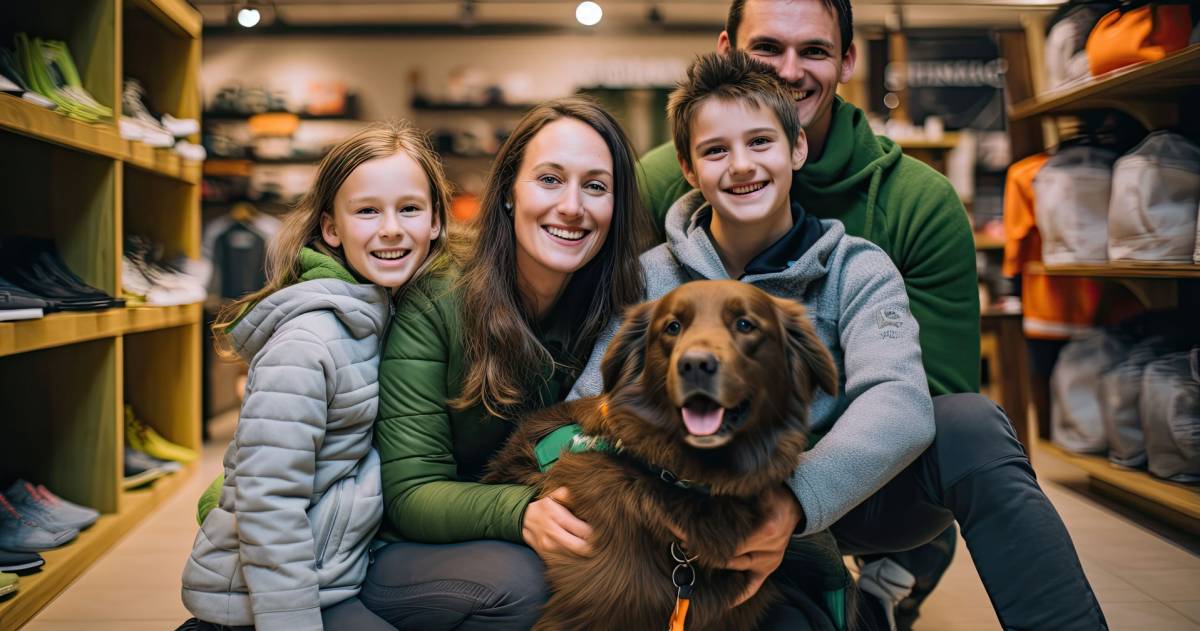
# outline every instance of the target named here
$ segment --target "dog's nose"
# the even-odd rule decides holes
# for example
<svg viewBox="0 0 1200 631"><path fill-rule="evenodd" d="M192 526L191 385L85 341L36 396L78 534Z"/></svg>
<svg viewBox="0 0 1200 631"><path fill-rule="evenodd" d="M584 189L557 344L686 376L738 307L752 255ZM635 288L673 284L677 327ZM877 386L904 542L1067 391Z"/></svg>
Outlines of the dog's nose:
<svg viewBox="0 0 1200 631"><path fill-rule="evenodd" d="M693 378L709 377L715 374L719 366L718 359L709 351L688 351L680 357L677 367L679 374L686 379Z"/></svg>

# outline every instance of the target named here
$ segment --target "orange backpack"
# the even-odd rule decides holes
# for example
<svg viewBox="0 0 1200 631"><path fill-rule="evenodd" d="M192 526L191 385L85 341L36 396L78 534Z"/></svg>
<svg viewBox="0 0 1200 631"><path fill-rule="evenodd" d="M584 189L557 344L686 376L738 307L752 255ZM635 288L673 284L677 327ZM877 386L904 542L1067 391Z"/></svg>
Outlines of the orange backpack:
<svg viewBox="0 0 1200 631"><path fill-rule="evenodd" d="M1187 46L1192 26L1191 13L1187 4L1174 4L1151 2L1132 8L1120 8L1112 11L1100 19L1088 37L1086 48L1091 74L1097 76L1116 69L1139 63L1157 61L1171 53Z"/></svg>

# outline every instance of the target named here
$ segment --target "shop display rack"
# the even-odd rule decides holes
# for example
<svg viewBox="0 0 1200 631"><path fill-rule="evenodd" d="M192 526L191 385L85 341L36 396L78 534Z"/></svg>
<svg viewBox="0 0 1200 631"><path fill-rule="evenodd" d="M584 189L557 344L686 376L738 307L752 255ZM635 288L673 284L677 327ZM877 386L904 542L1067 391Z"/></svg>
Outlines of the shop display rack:
<svg viewBox="0 0 1200 631"><path fill-rule="evenodd" d="M86 91L114 110L114 119L89 125L8 95L0 95L0 167L5 173L6 204L0 208L5 233L52 239L66 265L88 284L119 297L124 236L136 233L191 257L200 256L200 164L179 159L179 155L121 139L114 121L120 120L122 79L135 76L146 87L150 103L179 118L200 116L199 79L201 15L183 0L64 0L55 12L36 3L12 3L4 8L6 28L68 43ZM18 593L0 602L0 629L19 629L184 481L192 467L155 482L148 490L122 491L124 406L131 403L143 419L168 440L193 449L200 449L201 306L195 304L175 307L132 307L90 312L53 313L37 320L0 322L0 432L0 471L6 479L22 477L43 483L67 499L102 511L101 520L69 545L46 553L42 571L22 578Z"/></svg>
<svg viewBox="0 0 1200 631"><path fill-rule="evenodd" d="M1010 112L1010 119L1015 120L1046 114L1067 114L1095 108L1116 107L1124 109L1132 106L1138 108L1174 105L1173 101L1184 92L1200 85L1200 45L1193 45L1156 62L1127 67L1110 72L1079 85L1043 94L1014 105Z"/></svg>
<svg viewBox="0 0 1200 631"><path fill-rule="evenodd" d="M1169 127L1177 123L1183 115L1184 103L1200 94L1200 45L1193 45L1155 62L1139 64L1115 70L1077 85L1040 94L1011 106L1009 117L1012 122L1035 117L1070 116L1089 109L1110 108L1126 111L1151 130ZM1042 435L1036 440L1036 456L1048 456L1078 467L1087 473L1092 487L1097 491L1193 533L1200 533L1200 489L1159 479L1146 472L1116 467L1103 456L1070 453L1050 443L1045 431L1050 422L1040 421ZM1200 275L1200 265L1182 262L1111 261L1091 264L1032 264L1030 268L1048 275L1087 277L1113 280L1122 284L1148 308L1194 308L1194 299L1182 300L1185 286L1194 290ZM1041 59L1039 42L1030 46L1030 59ZM1041 33L1041 28L1027 28L1026 34Z"/></svg>

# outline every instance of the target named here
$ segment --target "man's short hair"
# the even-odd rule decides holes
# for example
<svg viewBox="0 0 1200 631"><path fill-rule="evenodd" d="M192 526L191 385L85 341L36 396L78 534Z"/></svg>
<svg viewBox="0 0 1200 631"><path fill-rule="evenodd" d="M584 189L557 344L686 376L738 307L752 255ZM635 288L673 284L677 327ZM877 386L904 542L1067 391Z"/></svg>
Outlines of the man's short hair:
<svg viewBox="0 0 1200 631"><path fill-rule="evenodd" d="M752 103L775 114L787 139L790 149L794 147L801 128L791 93L778 78L771 67L736 49L725 55L714 52L697 57L688 70L686 78L677 84L669 97L667 109L677 153L690 167L691 161L692 124L703 103L711 98Z"/></svg>
<svg viewBox="0 0 1200 631"><path fill-rule="evenodd" d="M853 22L852 9L850 0L820 0L824 5L833 12L838 21L841 40L842 56L846 54L853 40ZM737 49L737 32L742 21L746 0L733 0L730 5L727 17L725 29L732 49Z"/></svg>

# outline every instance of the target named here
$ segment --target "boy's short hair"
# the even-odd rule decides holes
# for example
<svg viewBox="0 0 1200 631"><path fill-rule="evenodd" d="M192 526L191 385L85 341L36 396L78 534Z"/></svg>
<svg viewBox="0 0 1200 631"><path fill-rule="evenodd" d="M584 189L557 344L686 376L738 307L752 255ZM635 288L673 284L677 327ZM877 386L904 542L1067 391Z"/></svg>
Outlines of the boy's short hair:
<svg viewBox="0 0 1200 631"><path fill-rule="evenodd" d="M710 98L748 102L774 112L788 141L790 149L794 147L801 128L791 93L775 75L771 67L754 59L744 52L732 50L725 54L709 53L698 57L689 68L685 79L678 83L670 95L667 108L677 154L690 166L692 162L691 156L692 124L702 105Z"/></svg>

